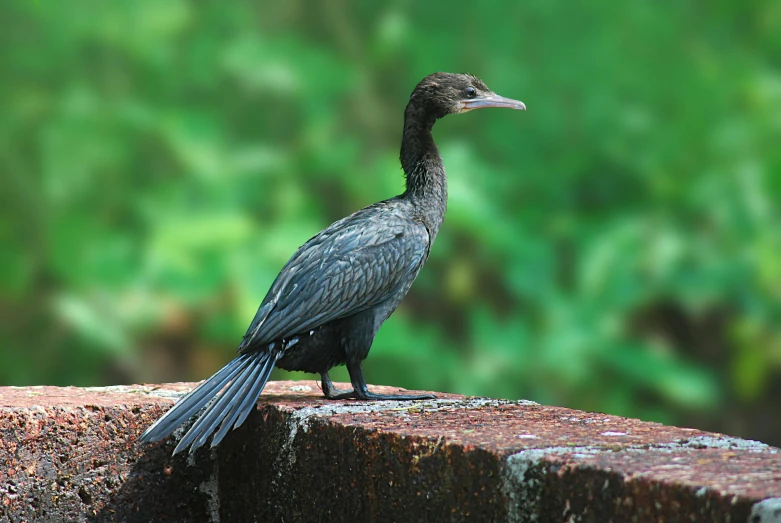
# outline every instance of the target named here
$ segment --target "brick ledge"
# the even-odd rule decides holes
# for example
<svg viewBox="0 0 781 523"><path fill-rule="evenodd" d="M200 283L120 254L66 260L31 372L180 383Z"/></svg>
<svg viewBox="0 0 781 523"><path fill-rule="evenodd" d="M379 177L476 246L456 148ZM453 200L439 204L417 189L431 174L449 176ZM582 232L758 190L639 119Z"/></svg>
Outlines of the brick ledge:
<svg viewBox="0 0 781 523"><path fill-rule="evenodd" d="M119 386L102 388L0 387L0 521L236 521L305 520L488 521L723 521L761 523L781 522L781 452L761 443L716 434L537 404L439 394L437 399L418 402L330 402L322 398L317 382L270 382L258 404L258 411L216 449L201 449L193 455L170 457L175 438L148 447L136 444L137 436L193 384ZM389 387L372 387L381 393L398 391Z"/></svg>

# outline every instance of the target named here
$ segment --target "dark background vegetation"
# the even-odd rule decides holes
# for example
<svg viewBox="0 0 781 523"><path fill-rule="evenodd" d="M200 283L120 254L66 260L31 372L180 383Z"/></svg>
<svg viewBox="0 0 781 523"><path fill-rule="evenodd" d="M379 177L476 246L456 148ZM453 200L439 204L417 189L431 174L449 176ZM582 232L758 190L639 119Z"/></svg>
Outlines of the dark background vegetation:
<svg viewBox="0 0 781 523"><path fill-rule="evenodd" d="M120 1L62 2L2 1L0 21L0 384L86 385L202 379L227 362L277 271L300 244L336 218L403 190L398 154L403 108L414 85L427 73L442 70L478 73L496 92L528 103L528 112L482 111L443 120L434 129L450 178L449 212L429 262L398 312L383 326L365 366L371 383L536 401L715 430L781 445L781 72L781 3L776 1L478 2L246 2Z"/></svg>

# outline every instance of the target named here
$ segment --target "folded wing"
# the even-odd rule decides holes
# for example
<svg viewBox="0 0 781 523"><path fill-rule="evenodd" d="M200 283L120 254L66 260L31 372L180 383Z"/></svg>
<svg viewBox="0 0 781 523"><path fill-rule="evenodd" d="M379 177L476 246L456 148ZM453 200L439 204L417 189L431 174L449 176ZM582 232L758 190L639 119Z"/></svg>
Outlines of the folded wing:
<svg viewBox="0 0 781 523"><path fill-rule="evenodd" d="M364 209L334 224L310 240L297 251L281 271L258 310L239 348L239 352L245 352L310 331L328 322L351 315L381 303L390 297L409 281L409 273L417 273L427 257L430 244L429 235L425 227L394 209L378 205Z"/></svg>

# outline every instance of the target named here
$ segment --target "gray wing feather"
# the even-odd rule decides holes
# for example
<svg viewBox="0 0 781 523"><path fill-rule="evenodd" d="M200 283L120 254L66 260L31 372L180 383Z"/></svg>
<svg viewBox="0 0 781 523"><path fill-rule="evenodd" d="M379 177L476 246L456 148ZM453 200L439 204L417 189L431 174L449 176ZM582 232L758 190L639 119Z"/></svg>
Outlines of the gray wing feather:
<svg viewBox="0 0 781 523"><path fill-rule="evenodd" d="M372 206L335 223L302 246L285 265L260 306L239 348L243 352L314 329L327 322L354 314L380 303L388 298L408 281L409 275L415 276L427 257L430 244L429 231L420 223L412 220L393 209Z"/></svg>

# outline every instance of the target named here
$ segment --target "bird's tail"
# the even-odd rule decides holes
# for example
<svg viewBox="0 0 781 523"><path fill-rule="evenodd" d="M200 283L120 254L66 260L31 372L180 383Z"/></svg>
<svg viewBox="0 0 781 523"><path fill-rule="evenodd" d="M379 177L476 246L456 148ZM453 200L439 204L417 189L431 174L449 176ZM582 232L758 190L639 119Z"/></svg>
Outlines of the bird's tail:
<svg viewBox="0 0 781 523"><path fill-rule="evenodd" d="M259 396L269 377L279 355L276 351L246 353L234 359L184 397L144 432L139 441L152 442L161 440L169 435L205 406L206 408L182 439L174 450L174 455L190 446L191 453L203 445L211 434L217 431L210 446L215 447L231 428L236 428L242 424L253 409Z"/></svg>

